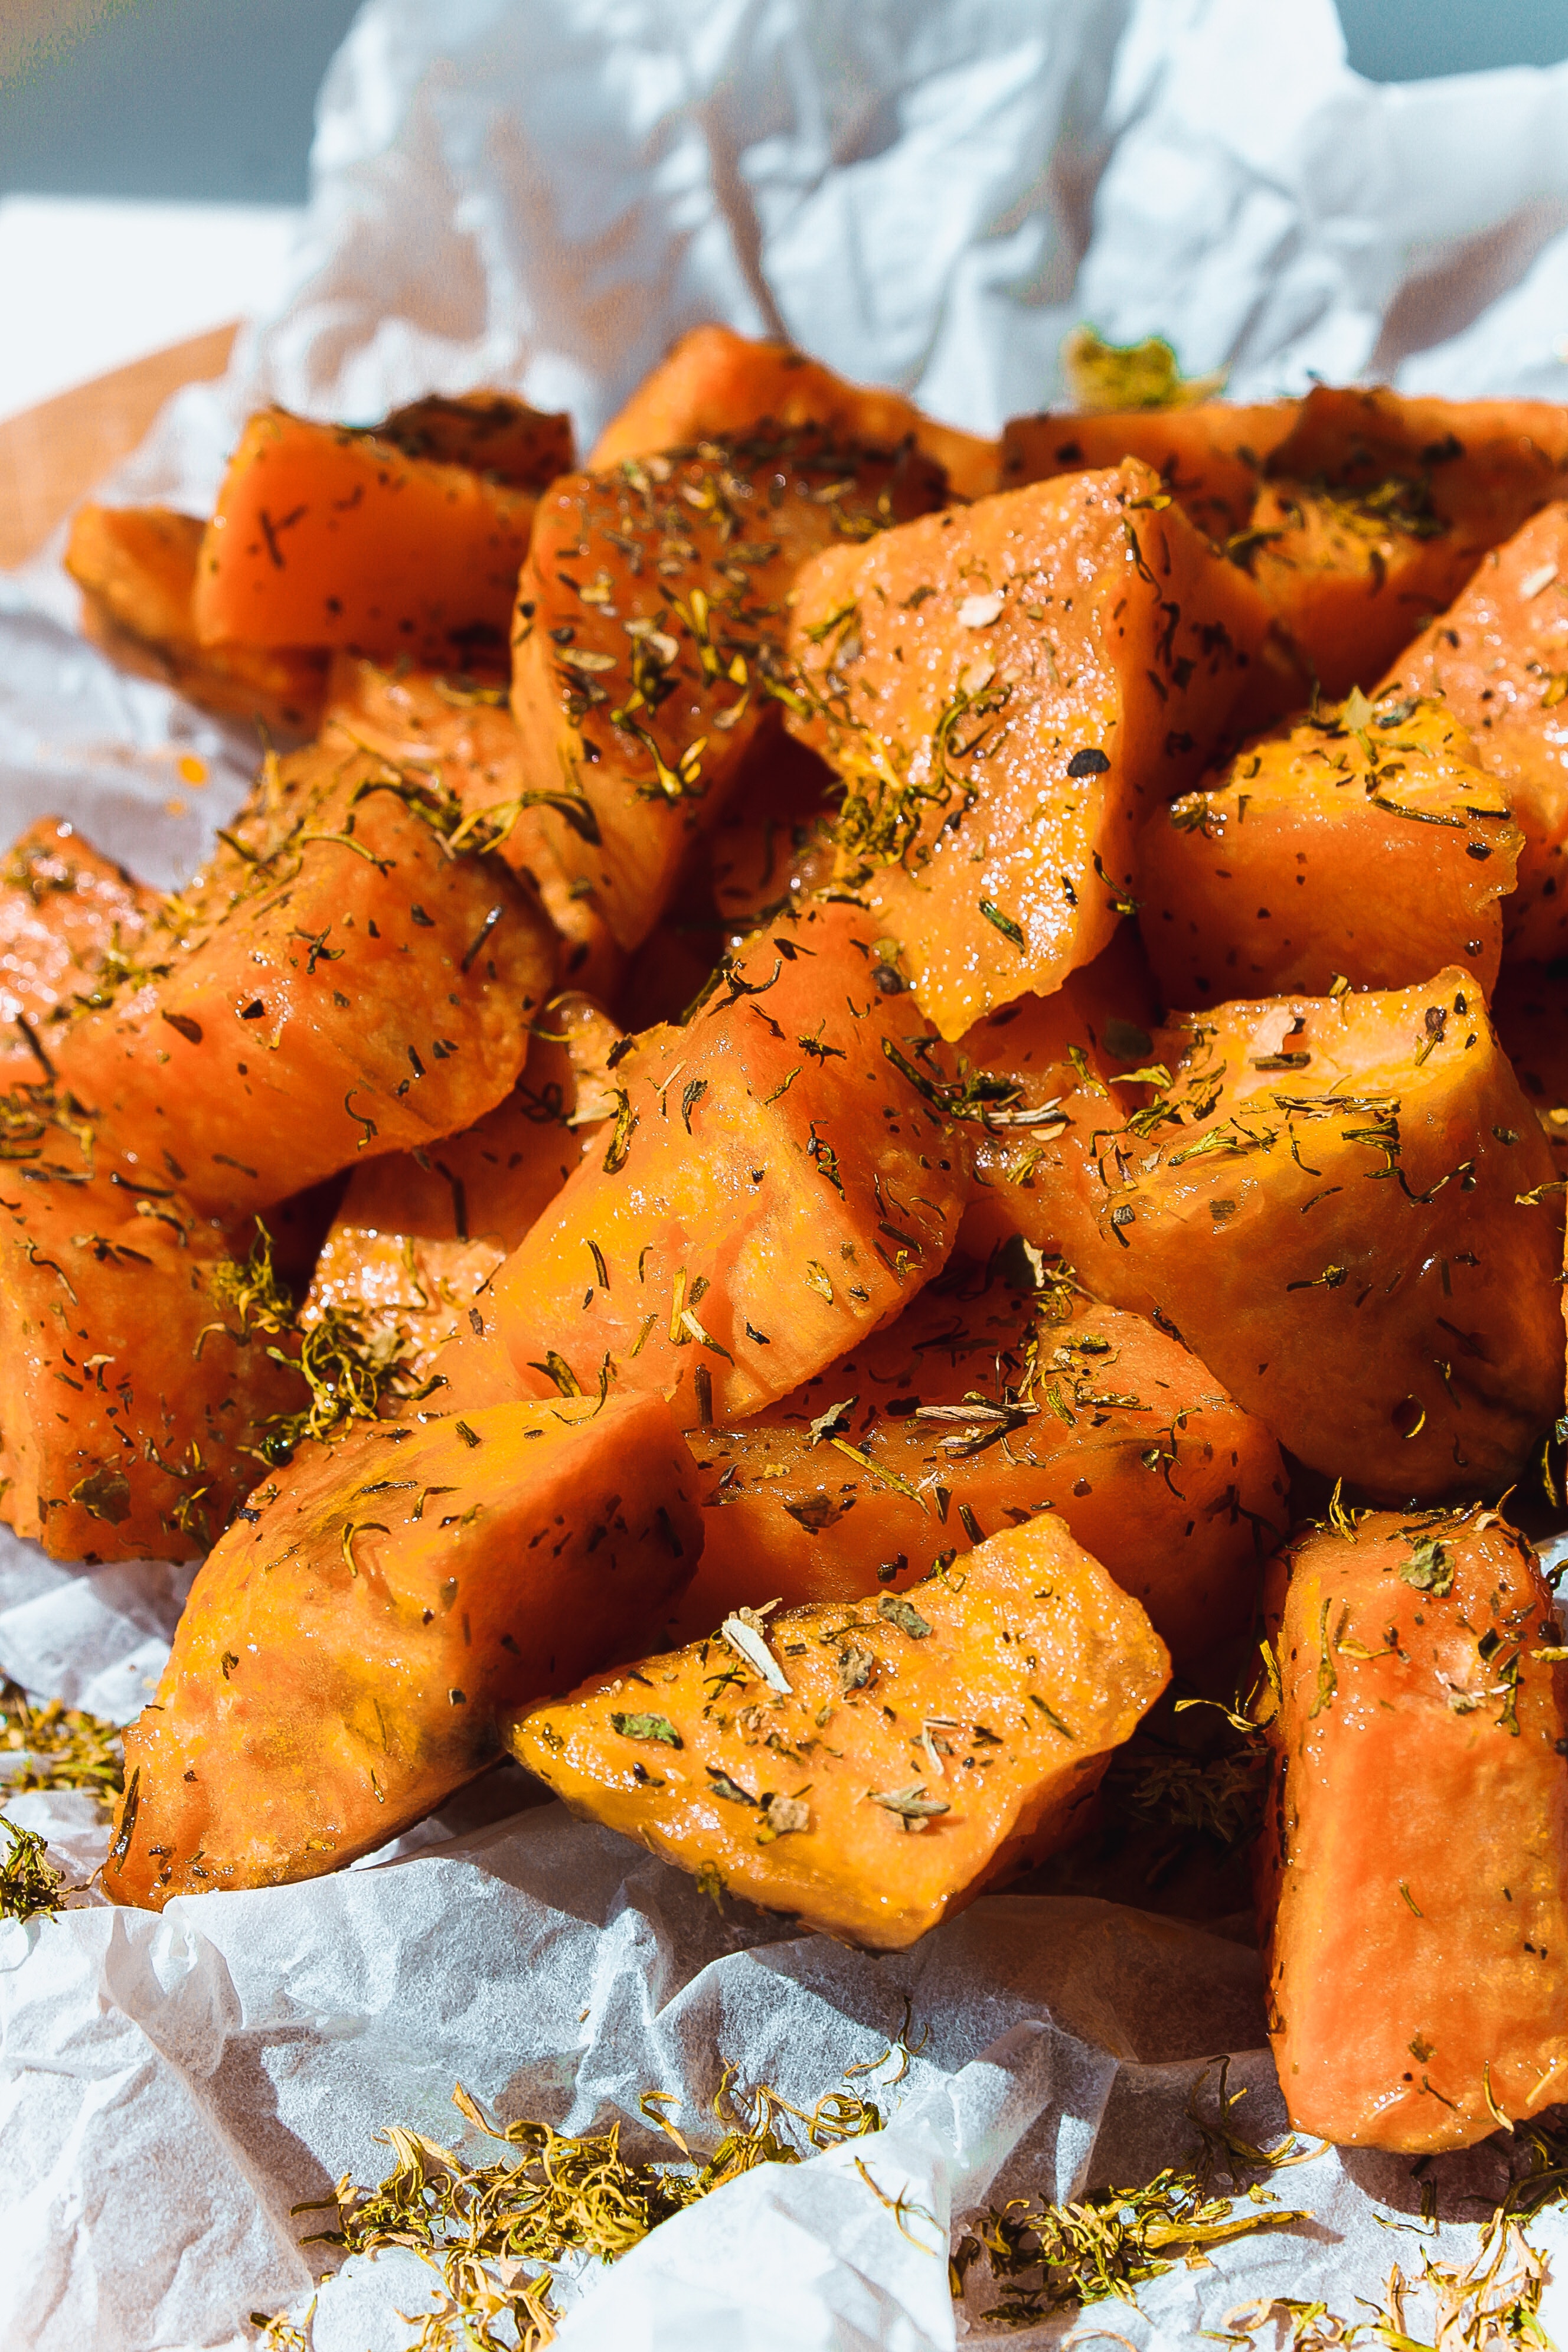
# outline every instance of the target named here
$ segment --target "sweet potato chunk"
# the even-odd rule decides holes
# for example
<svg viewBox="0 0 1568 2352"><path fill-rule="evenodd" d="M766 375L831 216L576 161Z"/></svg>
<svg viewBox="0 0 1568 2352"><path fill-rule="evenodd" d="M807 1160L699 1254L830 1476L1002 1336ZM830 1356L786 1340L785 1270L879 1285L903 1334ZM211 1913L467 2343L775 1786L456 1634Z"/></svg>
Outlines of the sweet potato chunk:
<svg viewBox="0 0 1568 2352"><path fill-rule="evenodd" d="M53 1055L63 1084L104 1119L110 1142L162 1183L173 1179L203 1213L238 1218L374 1151L413 1148L468 1126L508 1092L524 1065L531 1013L548 994L554 961L554 940L540 910L494 859L447 854L440 828L458 815L437 793L422 793L374 756L321 747L282 762L283 809L253 820L259 846L229 853L232 898L215 889L202 898L190 929L168 943L167 961L129 979L110 1006L84 1014L61 1037Z"/></svg>
<svg viewBox="0 0 1568 2352"><path fill-rule="evenodd" d="M1568 949L1568 717L1562 705L1568 695L1568 502L1559 499L1482 561L1455 603L1401 654L1379 695L1442 697L1454 721L1469 732L1477 761L1502 782L1524 836L1516 891L1505 910L1505 951L1510 959L1546 961Z"/></svg>
<svg viewBox="0 0 1568 2352"><path fill-rule="evenodd" d="M565 1023L571 1024L572 1043L617 1031L584 999L548 1006L531 1040L525 1071L513 1091L472 1128L416 1154L392 1153L366 1161L353 1173L316 1264L302 1319L309 1324L335 1310L355 1318L370 1339L393 1350L416 1381L429 1373L437 1350L457 1336L479 1334L485 1321L476 1298L554 1197L583 1153L579 1135L592 1135L603 1071L587 1067L580 1097ZM504 1395L518 1392L509 1362Z"/></svg>
<svg viewBox="0 0 1568 2352"><path fill-rule="evenodd" d="M1559 1408L1564 1343L1556 1295L1562 1229L1551 1151L1495 1036L1473 975L1451 966L1423 985L1399 992L1232 1003L1177 1019L1152 1042L1171 1083L1141 1111L1106 1118L1087 1156L1095 1226L1074 1230L1074 1264L1089 1290L1179 1332L1233 1395L1307 1463L1382 1498L1433 1498L1507 1480Z"/></svg>
<svg viewBox="0 0 1568 2352"><path fill-rule="evenodd" d="M424 462L366 433L313 423L275 408L252 417L229 464L200 552L194 604L197 636L203 645L322 646L458 669L504 665L511 603L529 537L535 499L461 467Z"/></svg>
<svg viewBox="0 0 1568 2352"><path fill-rule="evenodd" d="M1369 688L1428 619L1453 600L1483 556L1568 486L1568 411L1541 401L1457 402L1318 386L1308 394L1292 432L1274 449L1242 554L1264 595L1310 664L1324 694L1337 699L1357 684Z"/></svg>
<svg viewBox="0 0 1568 2352"><path fill-rule="evenodd" d="M1055 1515L1043 1514L974 1548L961 1574L847 1606L839 1600L784 1612L742 1630L742 1646L719 1637L655 1658L524 1713L508 1735L514 1753L574 1810L629 1835L708 1882L849 1943L901 1950L988 1886L1052 1853L1073 1836L1113 1747L1127 1738L1168 1681L1168 1658L1140 1605L1121 1592Z"/></svg>
<svg viewBox="0 0 1568 2352"><path fill-rule="evenodd" d="M1140 840L1141 931L1167 1003L1192 1008L1241 996L1328 992L1339 981L1364 990L1408 986L1447 962L1465 962L1490 994L1501 954L1504 897L1512 887L1522 836L1496 782L1472 763L1470 740L1441 705L1393 698L1309 719L1284 735L1248 746L1221 775L1150 817Z"/></svg>
<svg viewBox="0 0 1568 2352"><path fill-rule="evenodd" d="M829 1363L938 1273L950 1250L969 1180L963 1141L942 1111L941 1068L926 1059L932 1039L861 908L829 903L756 938L684 1029L649 1032L616 1061L618 1114L603 1155L585 1160L491 1285L497 1326L528 1389L639 1388L665 1394L686 1428L756 1411Z"/></svg>
<svg viewBox="0 0 1568 2352"><path fill-rule="evenodd" d="M802 572L790 641L802 690L790 723L837 766L847 787L838 835L841 870L906 950L921 1006L944 1037L957 1038L985 1013L1028 992L1047 995L1106 944L1131 901L1137 828L1147 810L1194 781L1244 688L1268 625L1254 592L1163 499L1151 470L1131 460L1117 470L1047 482L887 532L868 547L832 549Z"/></svg>
<svg viewBox="0 0 1568 2352"><path fill-rule="evenodd" d="M340 654L330 670L322 733L334 743L345 740L434 780L462 806L467 841L490 849L538 896L564 945L560 977L601 998L614 994L625 962L594 902L563 872L542 826L540 793L524 773L521 739L503 690L398 665L391 667Z"/></svg>
<svg viewBox="0 0 1568 2352"><path fill-rule="evenodd" d="M1250 406L1212 400L1185 407L1089 414L1049 413L1010 419L1001 438L1000 487L1007 490L1063 474L1112 467L1131 457L1152 467L1190 520L1212 540L1222 543L1248 525L1266 461L1297 420L1300 403L1285 401Z"/></svg>
<svg viewBox="0 0 1568 2352"><path fill-rule="evenodd" d="M221 1243L173 1189L95 1172L79 1128L63 1129L12 1096L0 1108L5 1161L0 1207L0 1517L59 1559L197 1558L219 1535L255 1478L264 1421L303 1405L306 1386L297 1371L269 1357L264 1339L247 1335L215 1291L215 1276L229 1263Z"/></svg>
<svg viewBox="0 0 1568 2352"><path fill-rule="evenodd" d="M1195 1359L1142 1318L1092 1304L1062 1286L1044 1311L999 1285L953 1289L951 1275L815 1380L749 1421L694 1436L706 1531L702 1561L671 1626L677 1640L710 1633L737 1606L855 1600L875 1566L879 1585L901 1589L1005 1527L1055 1507L1071 1533L1142 1605L1180 1665L1245 1628L1255 1607L1260 1561L1287 1525L1286 1482L1277 1446L1261 1424L1239 1410Z"/></svg>
<svg viewBox="0 0 1568 2352"><path fill-rule="evenodd" d="M394 411L375 429L375 436L418 459L467 467L515 488L537 491L574 467L574 441L570 415L537 411L508 393L483 390L453 396L432 394Z"/></svg>
<svg viewBox="0 0 1568 2352"><path fill-rule="evenodd" d="M871 451L809 427L787 433L773 427L749 437L563 478L542 500L518 603L512 698L534 787L558 797L540 813L564 870L590 890L618 940L632 949L653 929L694 838L713 824L759 730L775 722L762 680L778 664L787 623L786 602L802 561L839 539L858 542L889 524L939 506L946 491L942 471L917 454Z"/></svg>
<svg viewBox="0 0 1568 2352"><path fill-rule="evenodd" d="M736 438L765 421L787 429L821 425L840 439L893 447L908 439L943 468L955 494L970 499L997 488L997 443L935 421L894 391L854 385L787 343L745 338L721 325L708 324L688 331L605 428L588 460L595 471L705 440Z"/></svg>
<svg viewBox="0 0 1568 2352"><path fill-rule="evenodd" d="M1264 1700L1273 1772L1267 1827L1258 1845L1258 1900L1270 1979L1270 2036L1291 2123L1337 2143L1416 2152L1467 2146L1561 2101L1568 2088L1568 1683L1550 1590L1527 1539L1479 1506L1452 1517L1383 1513L1304 1534L1272 1567L1268 1589L1279 1694Z"/></svg>
<svg viewBox="0 0 1568 2352"><path fill-rule="evenodd" d="M960 1247L982 1259L1019 1234L1045 1254L1076 1262L1082 1243L1092 1257L1098 1243L1091 1184L1093 1138L1120 1118L1112 1087L1135 1082L1135 1072L1151 1062L1160 1005L1134 921L1125 920L1093 963L1078 968L1049 997L1026 996L979 1022L960 1042L960 1068L975 1083L992 1082L997 1092L971 1129L974 1192L960 1230ZM1137 1098L1135 1093L1120 1097L1125 1108Z"/></svg>
<svg viewBox="0 0 1568 2352"><path fill-rule="evenodd" d="M380 1424L304 1452L262 1487L198 1573L153 1704L126 1734L127 1784L104 1884L112 1899L158 1910L174 1895L305 1879L339 1867L395 1835L503 1753L499 1716L637 1645L690 1570L700 1539L689 1456L659 1400L637 1396L598 1406L510 1403L414 1427Z"/></svg>
<svg viewBox="0 0 1568 2352"><path fill-rule="evenodd" d="M244 645L204 646L197 638L193 605L204 521L162 507L111 509L88 503L73 516L64 563L83 593L83 633L121 667L160 679L202 708L258 720L270 729L303 736L313 731L320 714L326 672L326 654L306 646Z"/></svg>
<svg viewBox="0 0 1568 2352"><path fill-rule="evenodd" d="M76 997L89 995L110 959L131 952L160 903L162 895L137 885L124 870L96 852L66 820L44 816L14 843L0 871L0 1089L37 1085L49 1075L47 1042L51 1017L69 1012Z"/></svg>

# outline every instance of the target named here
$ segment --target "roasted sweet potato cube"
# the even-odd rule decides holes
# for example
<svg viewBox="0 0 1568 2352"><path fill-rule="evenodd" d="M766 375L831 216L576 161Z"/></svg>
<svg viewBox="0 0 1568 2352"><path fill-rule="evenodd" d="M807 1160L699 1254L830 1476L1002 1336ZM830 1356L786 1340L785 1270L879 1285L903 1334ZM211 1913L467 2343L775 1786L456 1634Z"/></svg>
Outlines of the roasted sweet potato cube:
<svg viewBox="0 0 1568 2352"><path fill-rule="evenodd" d="M468 842L491 849L538 896L564 945L560 977L600 997L611 996L619 983L624 961L601 914L564 873L544 832L540 809L543 797L524 774L521 740L502 689L399 665L390 667L341 654L331 667L322 732L334 743L344 739L435 780L461 803Z"/></svg>
<svg viewBox="0 0 1568 2352"><path fill-rule="evenodd" d="M415 1426L363 1423L336 1444L309 1447L265 1484L198 1573L154 1702L126 1734L127 1784L104 1884L113 1900L159 1910L174 1895L310 1878L339 1867L396 1834L503 1754L500 1715L639 1644L691 1569L700 1539L689 1455L658 1399L632 1396L603 1406L510 1403Z"/></svg>
<svg viewBox="0 0 1568 2352"><path fill-rule="evenodd" d="M886 1329L872 1334L814 1381L746 1422L694 1434L706 1531L702 1560L671 1625L677 1640L710 1633L738 1607L855 1600L875 1567L879 1585L901 1590L1005 1527L1055 1507L1071 1533L1142 1606L1180 1666L1244 1629L1255 1611L1260 1563L1287 1526L1286 1482L1277 1445L1262 1425L1239 1409L1193 1356L1141 1318L1095 1305L1058 1284L1044 1306L973 1276L955 1289L951 1270Z"/></svg>
<svg viewBox="0 0 1568 2352"><path fill-rule="evenodd" d="M1300 1536L1268 1571L1273 1691L1263 1694L1273 1780L1258 1858L1258 1912L1269 1973L1270 2037L1291 2123L1337 2143L1414 2152L1468 2146L1559 2103L1568 2089L1568 1682L1551 1592L1528 1540L1478 1505L1454 1516L1390 1513L1348 1517Z"/></svg>
<svg viewBox="0 0 1568 2352"><path fill-rule="evenodd" d="M458 669L504 667L511 604L532 520L535 498L460 467L424 461L368 433L319 424L272 408L251 418L228 467L200 550L194 604L197 637L203 645L321 646Z"/></svg>
<svg viewBox="0 0 1568 2352"><path fill-rule="evenodd" d="M327 656L310 647L247 645L203 646L197 638L193 605L199 555L205 527L202 520L160 507L113 509L88 503L73 515L64 562L83 593L83 632L120 666L166 683L202 708L258 720L273 730L302 736L313 732L321 707Z"/></svg>
<svg viewBox="0 0 1568 2352"><path fill-rule="evenodd" d="M916 453L868 450L810 426L788 433L771 426L751 436L563 478L542 499L520 591L514 642L513 700L530 778L558 799L540 812L563 869L589 890L622 945L635 949L655 925L695 838L716 821L759 730L776 723L763 681L781 657L795 574L805 559L837 541L859 541L888 525L938 506L946 493L941 470Z"/></svg>
<svg viewBox="0 0 1568 2352"><path fill-rule="evenodd" d="M1489 1023L1479 985L1464 968L1449 967L1421 986L1387 992L1234 1003L1177 1019L1152 1039L1155 1060L1171 1077L1142 1109L1106 1119L1086 1159L1095 1234L1074 1230L1075 1265L1090 1291L1177 1330L1234 1396L1305 1462L1379 1498L1436 1498L1507 1482L1560 1406L1564 1339L1558 1306L1562 1214L1551 1150ZM1068 1181L1083 1181L1082 1159L1067 1169Z"/></svg>
<svg viewBox="0 0 1568 2352"><path fill-rule="evenodd" d="M1151 466L1160 474L1165 488L1198 529L1221 544L1247 527L1267 459L1295 423L1300 404L1293 400L1250 405L1210 400L1184 407L1098 413L1048 413L1009 419L1002 436L999 488L1011 489L1063 474L1113 467L1131 457Z"/></svg>
<svg viewBox="0 0 1568 2352"><path fill-rule="evenodd" d="M1558 499L1482 560L1454 604L1400 655L1378 698L1440 697L1453 719L1468 732L1477 761L1501 782L1524 835L1515 893L1505 909L1505 951L1510 959L1546 961L1568 950L1568 715L1562 707L1568 695L1568 501Z"/></svg>
<svg viewBox="0 0 1568 2352"><path fill-rule="evenodd" d="M1505 896L1512 887L1522 840L1505 793L1472 761L1470 740L1442 705L1393 698L1321 716L1245 749L1222 774L1150 817L1140 840L1140 924L1151 962L1168 1003L1190 1009L1237 997L1327 992L1343 981L1361 990L1406 986L1449 962L1465 962L1490 994L1500 961Z"/></svg>
<svg viewBox="0 0 1568 2352"><path fill-rule="evenodd" d="M81 1015L60 1037L53 1055L62 1083L104 1120L108 1139L159 1183L174 1181L203 1213L237 1219L373 1152L423 1145L470 1125L510 1090L525 1061L531 1016L549 993L555 959L553 933L534 902L493 858L448 853L441 827L457 823L457 810L368 754L320 748L282 763L291 796L265 848L230 854L235 896L212 891L200 900L189 930L170 939L161 963L128 979L110 1005Z"/></svg>
<svg viewBox="0 0 1568 2352"><path fill-rule="evenodd" d="M98 854L67 820L46 815L16 840L0 869L0 1089L37 1085L50 1075L47 1040L53 1017L69 1013L77 998L90 995L109 964L132 954L162 896L135 883L124 869Z"/></svg>
<svg viewBox="0 0 1568 2352"><path fill-rule="evenodd" d="M833 1360L939 1272L949 1253L969 1181L963 1139L944 1114L941 1065L927 1058L933 1042L873 921L857 906L825 903L756 937L684 1029L648 1032L615 1062L618 1112L604 1150L584 1160L493 1282L489 1297L521 1380L532 1391L637 1387L666 1394L685 1428L755 1412Z"/></svg>
<svg viewBox="0 0 1568 2352"><path fill-rule="evenodd" d="M586 1063L581 1091L571 1049L619 1034L596 1008L575 997L547 1006L531 1042L525 1071L511 1093L472 1128L418 1152L387 1154L366 1161L353 1174L316 1264L302 1319L309 1324L335 1310L356 1319L370 1339L393 1350L416 1381L429 1374L437 1352L457 1336L481 1336L485 1318L478 1297L557 1193L594 1135L604 1068ZM518 1393L509 1362L504 1396Z"/></svg>
<svg viewBox="0 0 1568 2352"><path fill-rule="evenodd" d="M1568 411L1541 401L1458 402L1319 386L1307 396L1291 433L1274 449L1241 553L1263 593L1313 669L1323 693L1336 699L1358 684L1369 688L1428 619L1453 600L1483 556L1568 486Z"/></svg>
<svg viewBox="0 0 1568 2352"><path fill-rule="evenodd" d="M483 389L458 395L429 394L394 411L375 429L376 436L425 461L465 467L516 488L538 491L574 467L574 441L571 417L565 414L536 411L510 393Z"/></svg>
<svg viewBox="0 0 1568 2352"><path fill-rule="evenodd" d="M93 1170L80 1136L9 1097L0 1108L5 1162L0 1210L0 1517L59 1559L197 1558L219 1536L256 1477L265 1423L306 1402L305 1382L226 1308L214 1281L229 1262L220 1239L172 1189Z"/></svg>
<svg viewBox="0 0 1568 2352"><path fill-rule="evenodd" d="M1047 995L1106 944L1131 902L1137 829L1147 811L1195 780L1247 684L1268 620L1251 587L1166 500L1150 469L1131 460L1117 470L1053 480L902 526L863 548L838 547L802 572L790 641L800 685L790 725L826 755L847 782L838 835L841 870L906 950L921 1006L945 1038L957 1038L985 1013L1028 992Z"/></svg>
<svg viewBox="0 0 1568 2352"><path fill-rule="evenodd" d="M960 1069L996 1090L970 1128L974 1190L960 1230L960 1248L983 1260L1020 1235L1042 1253L1075 1263L1082 1248L1093 1258L1098 1245L1091 1173L1095 1136L1136 1099L1136 1073L1151 1062L1160 1004L1134 920L1127 919L1092 963L1076 969L1050 996L1026 995L980 1021L960 1042ZM1132 1094L1112 1091L1131 1085Z"/></svg>
<svg viewBox="0 0 1568 2352"><path fill-rule="evenodd" d="M1075 1835L1112 1748L1128 1737L1168 1681L1168 1656L1143 1613L1050 1513L977 1545L958 1573L855 1604L836 1601L784 1612L610 1675L523 1714L508 1735L514 1753L575 1811L624 1832L705 1881L847 1942L902 1950L987 1887L1050 1853Z"/></svg>
<svg viewBox="0 0 1568 2352"><path fill-rule="evenodd" d="M954 493L974 499L997 488L997 443L931 419L895 391L854 385L787 343L746 338L721 325L707 324L689 330L643 382L600 436L589 462L597 470L701 441L737 437L766 421L784 428L821 425L839 438L893 448L908 439L943 467Z"/></svg>

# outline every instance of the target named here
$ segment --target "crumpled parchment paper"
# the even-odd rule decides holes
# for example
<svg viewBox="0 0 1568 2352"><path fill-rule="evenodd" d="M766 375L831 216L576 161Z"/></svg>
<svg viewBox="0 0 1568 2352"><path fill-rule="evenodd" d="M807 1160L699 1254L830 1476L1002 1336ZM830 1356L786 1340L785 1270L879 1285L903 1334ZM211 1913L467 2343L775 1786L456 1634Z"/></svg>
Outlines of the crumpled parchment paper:
<svg viewBox="0 0 1568 2352"><path fill-rule="evenodd" d="M677 331L707 317L791 336L851 376L895 383L947 418L983 430L1058 396L1057 348L1080 318L1118 341L1163 331L1192 373L1224 366L1242 399L1366 374L1417 391L1568 395L1568 68L1376 89L1349 74L1331 0L368 0L321 91L312 200L284 310L246 330L226 382L182 392L109 493L205 509L240 419L261 400L366 421L417 393L500 383L574 413L584 446ZM667 2224L610 2272L588 2264L561 2287L563 2346L737 2352L946 2347L998 2298L981 2266L955 2311L945 2271L950 2231L987 2200L1138 2182L1191 2151L1188 2099L1213 2114L1223 2052L1255 2138L1284 2128L1245 1923L1194 1925L1083 1898L993 1896L900 1958L860 1957L733 1905L721 1916L690 1881L547 1804L509 1767L366 1864L310 1885L177 1900L160 1919L94 1898L58 1920L0 1926L1 2342L43 2352L238 2346L253 2311L305 2313L331 2250L304 2246L289 2206L387 2168L373 2135L393 2120L489 2155L448 2103L458 2079L503 2118L530 2113L580 2129L623 2117L628 2147L657 2152L638 2099L661 2088L693 2144L712 2145L711 2103L726 2063L808 2106L851 2065L885 2128L795 2168L764 2167ZM0 586L0 826L58 810L153 881L177 879L245 792L256 746L154 686L120 677L79 639L57 546ZM1326 2150L1274 2180L1311 2219L1018 2338L1184 2346L1261 2296L1322 2297L1349 2320L1398 2263L1468 2255L1504 2174L1494 2146L1434 2166L1444 2221L1431 2237L1404 2160ZM128 1719L153 1685L191 1572L150 1563L79 1570L0 1539L0 1665L31 1690ZM318 2293L311 2326L321 2352L399 2352L430 2303L431 2275L414 2256L351 2260ZM89 1798L32 1793L6 1809L86 1881L108 1842ZM1548 2213L1531 2234L1558 2266L1540 2316L1568 2331L1568 2222Z"/></svg>

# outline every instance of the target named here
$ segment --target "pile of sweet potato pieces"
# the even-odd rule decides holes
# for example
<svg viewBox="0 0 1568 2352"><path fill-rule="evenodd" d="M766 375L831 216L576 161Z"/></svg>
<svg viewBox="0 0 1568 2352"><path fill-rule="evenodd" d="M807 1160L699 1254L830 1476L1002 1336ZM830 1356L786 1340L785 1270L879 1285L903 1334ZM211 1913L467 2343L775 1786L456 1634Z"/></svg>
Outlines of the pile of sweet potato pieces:
<svg viewBox="0 0 1568 2352"><path fill-rule="evenodd" d="M1256 1873L1283 2090L1299 2126L1385 2147L1463 2145L1561 2096L1568 1955L1568 1656L1531 1544L1501 1514L1563 1412L1563 1153L1568 1132L1568 411L1317 389L1303 401L1032 416L990 443L717 327L686 337L575 470L570 425L496 394L424 401L368 429L253 418L210 517L84 509L68 557L98 641L202 701L293 736L183 892L159 900L52 820L16 845L4 881L3 1517L62 1559L205 1556L155 1703L127 1736L129 1778L104 1883L126 1903L313 1875L374 1848L510 1751L573 1804L734 1894L888 1948L1083 1834L1107 1764L1169 1685L1249 1650L1271 1780Z"/></svg>

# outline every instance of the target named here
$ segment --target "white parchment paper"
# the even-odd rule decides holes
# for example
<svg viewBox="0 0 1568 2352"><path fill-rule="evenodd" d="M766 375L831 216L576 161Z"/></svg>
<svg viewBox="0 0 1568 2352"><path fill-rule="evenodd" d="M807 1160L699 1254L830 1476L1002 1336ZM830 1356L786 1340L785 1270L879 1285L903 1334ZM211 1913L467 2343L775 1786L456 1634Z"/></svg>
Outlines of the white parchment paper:
<svg viewBox="0 0 1568 2352"><path fill-rule="evenodd" d="M899 384L944 417L984 431L1057 396L1059 340L1081 318L1117 340L1167 333L1190 372L1226 366L1238 398L1366 375L1435 393L1568 394L1568 68L1378 89L1351 75L1325 0L368 0L321 91L312 200L284 308L247 328L226 382L182 392L108 493L205 509L240 420L260 400L361 420L422 392L500 383L574 413L584 446L679 331L708 317L792 337L851 376ZM563 2345L687 2352L949 2347L996 2295L981 2273L955 2314L944 2268L950 2226L988 2199L1140 2180L1189 2149L1184 2106L1210 2060L1228 2051L1256 2137L1281 2128L1255 1956L1234 1921L1198 1927L1085 1900L992 1897L900 1959L858 1957L741 1908L721 1916L688 1880L527 1795L509 1769L371 1864L307 1886L177 1900L160 1919L93 1900L58 1921L0 1926L0 2343L51 2352L238 2345L253 2311L305 2310L328 2252L301 2246L290 2205L385 2169L374 2133L395 2119L458 2143L458 2078L505 2117L530 2112L579 2129L619 2116L649 2154L641 2092L678 2092L677 2121L700 2143L723 2064L805 2103L888 2047L908 2003L930 2037L900 2081L896 2061L856 2080L880 2101L884 2132L796 2168L764 2168L668 2224L615 2269L566 2285ZM246 789L256 747L154 686L120 677L79 640L56 549L0 585L0 827L58 810L153 881L185 872ZM1025 2341L1113 2330L1136 2346L1183 2346L1258 2295L1325 2296L1344 2317L1427 2247L1467 2252L1502 2170L1491 2147L1436 2167L1446 2221L1431 2242L1403 2161L1326 2151L1278 2183L1311 2225L1236 2246ZM128 1719L155 1681L191 1573L152 1563L76 1571L0 1538L0 1665L31 1689ZM322 2352L395 2352L429 2303L429 2273L399 2256L352 2262L321 2289L311 2326ZM7 1808L86 1879L107 1841L87 1798L32 1794ZM1558 2262L1542 2319L1568 2331L1568 2226L1547 2215L1531 2234Z"/></svg>

